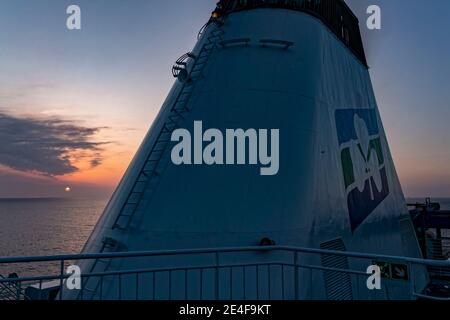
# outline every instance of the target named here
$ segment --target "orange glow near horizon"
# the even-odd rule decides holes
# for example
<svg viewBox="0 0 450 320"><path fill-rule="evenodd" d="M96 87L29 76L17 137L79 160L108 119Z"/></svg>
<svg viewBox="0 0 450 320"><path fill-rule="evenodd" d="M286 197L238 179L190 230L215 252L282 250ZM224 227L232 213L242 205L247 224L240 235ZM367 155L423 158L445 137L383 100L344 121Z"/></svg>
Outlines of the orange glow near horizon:
<svg viewBox="0 0 450 320"><path fill-rule="evenodd" d="M72 163L79 169L77 172L65 175L57 179L68 184L74 183L77 184L85 184L83 183L108 187L113 187L117 185L129 165L134 154L134 151L120 152L113 150L106 150L103 155L103 160L101 164L93 168L88 161L83 160Z"/></svg>

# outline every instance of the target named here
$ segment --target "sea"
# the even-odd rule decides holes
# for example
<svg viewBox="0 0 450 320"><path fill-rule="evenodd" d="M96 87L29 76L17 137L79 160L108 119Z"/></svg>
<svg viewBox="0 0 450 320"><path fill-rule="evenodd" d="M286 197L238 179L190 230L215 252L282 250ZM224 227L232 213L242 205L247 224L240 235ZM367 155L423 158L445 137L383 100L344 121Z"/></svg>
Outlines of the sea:
<svg viewBox="0 0 450 320"><path fill-rule="evenodd" d="M107 198L95 199L80 199L46 198L44 199L0 199L0 257L39 256L70 254L79 254L108 202ZM40 273L57 272L59 266L41 262L41 264L5 266L0 265L0 274L7 275L14 272L24 276L36 275ZM440 202L442 209L450 210L450 198L433 198L432 202ZM426 197L421 198L407 198L408 203L424 202Z"/></svg>
<svg viewBox="0 0 450 320"><path fill-rule="evenodd" d="M41 199L0 199L0 257L39 256L75 254L80 253L108 202L107 198L94 199L39 198ZM58 272L58 267L52 263L34 263L32 264L22 264L4 266L0 265L0 275L6 276L13 272L23 276L33 276L41 273Z"/></svg>

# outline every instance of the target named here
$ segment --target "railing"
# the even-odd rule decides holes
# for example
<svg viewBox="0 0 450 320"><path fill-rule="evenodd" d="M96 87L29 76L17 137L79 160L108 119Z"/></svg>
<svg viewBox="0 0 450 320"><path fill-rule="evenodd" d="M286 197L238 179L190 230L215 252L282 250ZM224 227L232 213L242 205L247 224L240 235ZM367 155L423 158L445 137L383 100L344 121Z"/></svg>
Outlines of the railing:
<svg viewBox="0 0 450 320"><path fill-rule="evenodd" d="M358 20L343 0L221 0L213 14L215 17L239 11L261 8L281 8L305 12L317 17L324 22L327 26L356 56L366 67L367 62L361 37Z"/></svg>
<svg viewBox="0 0 450 320"><path fill-rule="evenodd" d="M59 256L8 258L0 258L0 266L14 268L17 264L58 263L60 271L57 275L33 276L10 279L0 278L0 287L9 287L13 284L18 290L15 300L26 299L22 292L45 287L48 281L55 281L53 287L59 291L58 299L103 300L235 300L296 300L305 298L305 292L309 282L310 290L314 290L317 279L325 279L327 298L332 299L362 298L352 294L352 283L365 286L368 278L367 267L379 260L397 265L405 265L408 269L409 278L402 284L409 292L410 298L433 299L438 300L450 298L425 295L416 281L417 276L424 273L427 267L442 268L450 268L450 262L418 259L393 256L375 255L329 250L271 246L257 247L143 252L71 255ZM74 260L81 264L100 260L110 259L114 261L111 265L114 270L96 273L81 274L82 289L75 295L67 289L65 281L70 276L65 273L65 268ZM32 299L48 298L48 294L38 290L38 296L31 294ZM333 266L333 261L339 262Z"/></svg>
<svg viewBox="0 0 450 320"><path fill-rule="evenodd" d="M450 259L450 237L439 237L435 238L427 237L426 241L427 245L427 258L434 260L446 260Z"/></svg>
<svg viewBox="0 0 450 320"><path fill-rule="evenodd" d="M441 205L436 202L432 202L431 198L427 198L424 203L407 204L411 208L410 212L416 231L423 255L425 258L435 260L450 260L450 211L441 210ZM450 281L450 268L443 268L429 267L428 269L431 276L436 279L441 280Z"/></svg>
<svg viewBox="0 0 450 320"><path fill-rule="evenodd" d="M427 237L426 240L426 258L434 260L445 260L450 261L450 237L439 237L435 238ZM436 267L430 266L428 269L432 277L437 279L450 280L450 267Z"/></svg>
<svg viewBox="0 0 450 320"><path fill-rule="evenodd" d="M6 281L8 282L0 282L0 301L15 300L25 300L26 298L24 291L21 286L21 282L16 282L16 279L12 278L6 278L0 275L0 280Z"/></svg>

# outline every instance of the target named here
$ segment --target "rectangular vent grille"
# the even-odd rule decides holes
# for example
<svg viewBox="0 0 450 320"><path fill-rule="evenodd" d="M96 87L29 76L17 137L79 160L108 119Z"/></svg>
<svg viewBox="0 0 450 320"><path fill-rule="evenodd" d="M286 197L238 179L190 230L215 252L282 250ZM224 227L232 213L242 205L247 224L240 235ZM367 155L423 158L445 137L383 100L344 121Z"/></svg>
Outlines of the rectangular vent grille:
<svg viewBox="0 0 450 320"><path fill-rule="evenodd" d="M350 274L341 272L329 271L325 271L324 274L326 287L327 297L330 300L353 300L351 278ZM327 268L344 269L349 270L348 258L344 256L328 255L324 254L321 256L322 266ZM324 250L341 251L346 251L346 247L342 239L338 239L323 243L319 246Z"/></svg>

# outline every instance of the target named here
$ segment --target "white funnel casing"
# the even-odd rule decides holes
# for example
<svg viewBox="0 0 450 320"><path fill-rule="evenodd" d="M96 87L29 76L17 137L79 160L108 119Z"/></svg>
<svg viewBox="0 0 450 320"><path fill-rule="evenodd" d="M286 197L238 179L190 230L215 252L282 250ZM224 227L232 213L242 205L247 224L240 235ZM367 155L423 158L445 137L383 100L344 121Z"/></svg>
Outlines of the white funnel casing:
<svg viewBox="0 0 450 320"><path fill-rule="evenodd" d="M420 257L420 251L382 125L367 66L318 18L303 12L276 8L262 8L231 13L224 20L224 24L210 23L188 59L188 68L201 70L184 83L178 79L84 249L85 253L258 246L263 238L271 239L278 245L317 248L334 248L333 243L349 251L415 257ZM183 94L188 97L182 119L177 118L178 127L187 129L193 134L194 121L202 121L205 129L280 129L280 165L278 175L261 177L258 166L244 165L174 165L169 156L175 143L164 144L156 171L149 170L149 181L142 177L142 171L149 163L166 124L174 114L174 105L180 102ZM302 298L326 298L322 276L310 275L301 287ZM128 262L108 265L108 270L143 268L159 262L147 258L146 263ZM136 196L136 208L127 218L124 207ZM91 264L83 266L84 272L105 270ZM106 297L114 298L113 291L115 284L110 284L110 291L104 290ZM207 43L213 43L211 52L201 52ZM401 289L394 289L388 294L401 297ZM206 61L200 69L198 59Z"/></svg>

